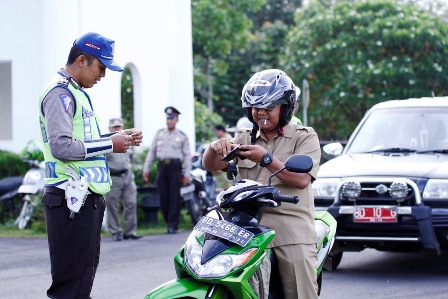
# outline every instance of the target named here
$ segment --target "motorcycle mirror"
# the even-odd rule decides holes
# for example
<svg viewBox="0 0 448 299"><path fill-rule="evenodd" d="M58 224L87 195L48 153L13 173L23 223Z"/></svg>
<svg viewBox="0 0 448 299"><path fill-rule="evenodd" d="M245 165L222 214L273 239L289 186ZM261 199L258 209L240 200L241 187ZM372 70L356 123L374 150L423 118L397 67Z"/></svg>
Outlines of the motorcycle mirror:
<svg viewBox="0 0 448 299"><path fill-rule="evenodd" d="M238 173L236 165L234 161L229 161L227 164L227 179L230 180L235 180Z"/></svg>
<svg viewBox="0 0 448 299"><path fill-rule="evenodd" d="M305 173L309 172L312 168L313 166L313 162L311 158L309 156L301 154L291 155L287 160L286 159L285 166L274 173L269 177L269 181L268 184L270 187L272 178L278 173L286 169L287 170L291 172L300 173Z"/></svg>
<svg viewBox="0 0 448 299"><path fill-rule="evenodd" d="M286 161L285 164L286 170L297 173L305 173L309 172L312 168L313 166L313 162L311 158L309 156L301 154L291 155Z"/></svg>

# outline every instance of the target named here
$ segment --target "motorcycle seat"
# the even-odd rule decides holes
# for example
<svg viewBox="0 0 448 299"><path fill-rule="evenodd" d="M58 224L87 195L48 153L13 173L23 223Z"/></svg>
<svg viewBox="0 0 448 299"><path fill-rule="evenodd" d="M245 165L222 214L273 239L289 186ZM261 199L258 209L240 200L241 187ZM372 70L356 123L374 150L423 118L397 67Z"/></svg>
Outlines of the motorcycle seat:
<svg viewBox="0 0 448 299"><path fill-rule="evenodd" d="M1 196L14 189L20 187L21 183L22 185L23 176L16 176L14 177L10 177L4 178L0 180L0 196Z"/></svg>

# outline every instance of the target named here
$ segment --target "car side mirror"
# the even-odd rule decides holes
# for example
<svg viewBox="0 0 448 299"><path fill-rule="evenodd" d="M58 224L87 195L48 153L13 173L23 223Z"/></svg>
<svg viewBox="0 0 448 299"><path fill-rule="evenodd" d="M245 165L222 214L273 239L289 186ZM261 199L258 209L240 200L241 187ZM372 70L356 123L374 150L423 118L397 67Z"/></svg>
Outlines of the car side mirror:
<svg viewBox="0 0 448 299"><path fill-rule="evenodd" d="M337 142L333 143L330 143L325 145L322 149L325 154L332 156L338 156L342 153L343 149L343 147L341 143Z"/></svg>

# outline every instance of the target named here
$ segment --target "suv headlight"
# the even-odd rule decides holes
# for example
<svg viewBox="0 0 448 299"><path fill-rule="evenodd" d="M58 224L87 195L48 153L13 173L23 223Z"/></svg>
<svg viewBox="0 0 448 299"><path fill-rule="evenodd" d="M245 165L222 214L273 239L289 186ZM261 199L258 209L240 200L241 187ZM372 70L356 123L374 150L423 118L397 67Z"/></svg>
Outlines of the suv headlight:
<svg viewBox="0 0 448 299"><path fill-rule="evenodd" d="M194 236L190 236L186 242L185 251L185 255L186 263L190 269L199 277L216 278L225 276L233 270L243 265L250 260L251 257L256 253L257 249L255 248L251 248L240 254L220 254L201 265L202 247Z"/></svg>
<svg viewBox="0 0 448 299"><path fill-rule="evenodd" d="M318 179L312 183L313 193L315 198L323 198L334 199L336 195L336 191L338 186L342 179L338 178L320 178Z"/></svg>
<svg viewBox="0 0 448 299"><path fill-rule="evenodd" d="M446 179L429 179L424 189L423 194L423 199L430 199L428 198L437 199L448 199L448 180Z"/></svg>

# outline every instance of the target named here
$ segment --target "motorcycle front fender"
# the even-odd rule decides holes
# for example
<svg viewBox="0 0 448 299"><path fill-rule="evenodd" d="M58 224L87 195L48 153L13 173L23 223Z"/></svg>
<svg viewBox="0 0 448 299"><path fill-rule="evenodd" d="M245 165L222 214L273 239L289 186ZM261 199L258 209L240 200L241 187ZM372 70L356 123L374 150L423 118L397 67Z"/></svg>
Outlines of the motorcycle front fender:
<svg viewBox="0 0 448 299"><path fill-rule="evenodd" d="M144 299L157 299L190 298L206 298L208 292L211 285L208 283L203 282L199 282L193 279L175 279L177 280L172 280L163 284L152 291ZM223 294L218 290L216 290L211 298L223 298L222 296Z"/></svg>

